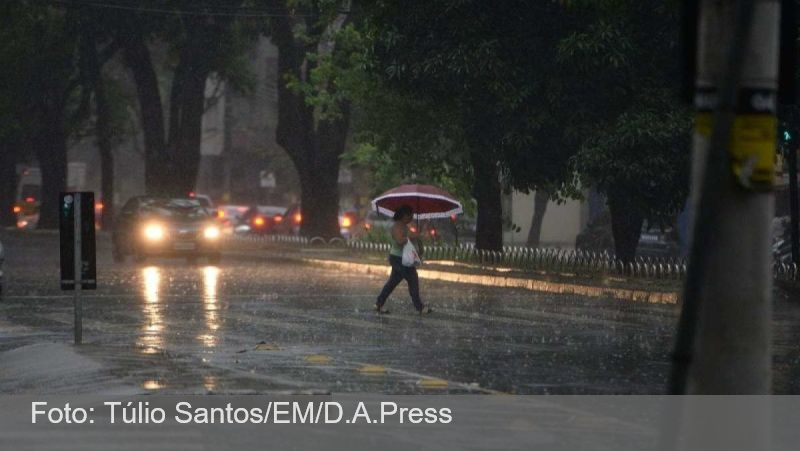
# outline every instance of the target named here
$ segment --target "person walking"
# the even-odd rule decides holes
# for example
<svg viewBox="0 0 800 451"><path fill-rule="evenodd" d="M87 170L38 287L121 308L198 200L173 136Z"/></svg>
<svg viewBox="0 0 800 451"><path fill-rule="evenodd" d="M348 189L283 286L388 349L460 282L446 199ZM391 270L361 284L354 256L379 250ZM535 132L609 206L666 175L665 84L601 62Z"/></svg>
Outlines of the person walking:
<svg viewBox="0 0 800 451"><path fill-rule="evenodd" d="M392 245L388 259L392 269L388 280L377 298L376 305L376 312L380 314L390 313L384 309L384 305L392 292L402 280L406 280L411 298L415 309L422 315L432 313L431 308L422 303L419 293L419 286L418 275L415 267L404 266L402 262L403 249L409 239L419 237L416 233L409 230L408 225L413 220L413 209L407 205L403 205L395 211L393 218L394 222L391 231Z"/></svg>

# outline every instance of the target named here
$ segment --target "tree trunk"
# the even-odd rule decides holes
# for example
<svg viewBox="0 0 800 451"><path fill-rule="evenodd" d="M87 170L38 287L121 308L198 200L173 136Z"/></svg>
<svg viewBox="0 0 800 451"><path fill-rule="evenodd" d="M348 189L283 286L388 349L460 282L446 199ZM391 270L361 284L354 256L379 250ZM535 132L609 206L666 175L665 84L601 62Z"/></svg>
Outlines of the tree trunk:
<svg viewBox="0 0 800 451"><path fill-rule="evenodd" d="M643 215L639 213L638 209L631 205L629 199L624 194L616 193L609 193L608 198L608 205L611 216L612 228L616 257L621 261L626 264L634 261L644 219Z"/></svg>
<svg viewBox="0 0 800 451"><path fill-rule="evenodd" d="M473 194L477 202L476 248L484 250L502 251L503 241L502 196L502 189L499 177L498 167L494 162L482 155L473 154L472 159L475 175Z"/></svg>
<svg viewBox="0 0 800 451"><path fill-rule="evenodd" d="M342 119L320 121L316 129L312 131L315 135L316 147L315 152L309 152L305 167L303 171L306 176L300 177L302 194L301 199L304 217L300 232L307 237L321 236L327 239L340 236L339 213L339 191L338 182L340 163L340 157L344 150L349 123L349 107L345 106L343 110L343 115Z"/></svg>
<svg viewBox="0 0 800 451"><path fill-rule="evenodd" d="M97 38L95 30L90 28L87 32L84 44L84 49L90 87L95 93L95 132L100 159L101 175L101 189L102 195L100 199L103 207L101 213L100 224L103 229L110 229L113 225L114 203L114 162L111 123L111 108L106 93L97 47Z"/></svg>
<svg viewBox="0 0 800 451"><path fill-rule="evenodd" d="M276 140L288 154L298 174L301 187L301 204L303 215L301 234L308 237L320 236L328 239L341 236L338 216L339 204L338 180L340 157L344 151L350 116L349 105L342 105L342 115L339 119L315 121L313 108L305 104L304 98L287 87L285 74L291 74L300 79L307 79L312 64L305 60L306 47L295 39L288 18L275 19L273 30L273 39L279 50L278 117Z"/></svg>
<svg viewBox="0 0 800 451"><path fill-rule="evenodd" d="M56 229L59 225L59 193L66 190L67 166L67 138L63 114L63 108L55 104L59 102L52 102L43 113L41 119L41 129L36 139L36 151L41 173L40 214L37 227L41 229Z"/></svg>
<svg viewBox="0 0 800 451"><path fill-rule="evenodd" d="M18 179L16 172L16 158L17 156L12 147L15 144L10 144L0 141L0 227L14 226L16 223L16 216L13 211L13 207L16 200L16 194Z"/></svg>
<svg viewBox="0 0 800 451"><path fill-rule="evenodd" d="M534 209L530 228L526 244L529 247L539 247L540 245L541 231L545 214L550 198L549 194L543 190L536 190L534 197Z"/></svg>
<svg viewBox="0 0 800 451"><path fill-rule="evenodd" d="M127 66L133 75L136 87L145 147L145 188L148 195L164 195L168 189L172 165L166 149L166 139L162 101L158 85L157 76L147 47L142 37L142 35L126 36L122 43L124 59Z"/></svg>
<svg viewBox="0 0 800 451"><path fill-rule="evenodd" d="M205 104L205 84L208 73L207 69L198 66L197 59L204 56L198 53L185 53L174 75L171 98L170 111L170 126L168 147L171 151L176 170L172 175L169 187L169 194L175 196L186 196L190 191L194 191L201 157L202 123Z"/></svg>

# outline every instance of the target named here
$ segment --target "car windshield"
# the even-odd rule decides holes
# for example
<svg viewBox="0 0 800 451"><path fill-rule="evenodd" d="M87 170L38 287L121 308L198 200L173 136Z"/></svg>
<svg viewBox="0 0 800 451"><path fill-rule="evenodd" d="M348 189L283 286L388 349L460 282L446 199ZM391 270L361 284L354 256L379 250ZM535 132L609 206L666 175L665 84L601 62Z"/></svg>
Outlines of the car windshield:
<svg viewBox="0 0 800 451"><path fill-rule="evenodd" d="M271 216L278 215L283 215L286 211L286 207L272 206L258 206L257 209L260 215L266 215Z"/></svg>
<svg viewBox="0 0 800 451"><path fill-rule="evenodd" d="M191 199L150 199L142 202L141 211L148 215L162 217L160 218L184 221L199 220L208 218L209 214L200 204L197 200Z"/></svg>

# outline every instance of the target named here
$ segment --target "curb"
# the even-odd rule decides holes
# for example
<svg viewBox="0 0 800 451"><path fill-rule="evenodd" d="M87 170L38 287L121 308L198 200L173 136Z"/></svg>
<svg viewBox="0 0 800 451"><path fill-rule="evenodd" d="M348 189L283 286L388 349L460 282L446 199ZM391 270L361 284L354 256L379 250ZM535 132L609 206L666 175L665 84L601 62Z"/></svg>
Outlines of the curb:
<svg viewBox="0 0 800 451"><path fill-rule="evenodd" d="M609 297L620 300L660 304L677 304L678 298L678 292L663 292L617 288L610 288L521 278L515 277L467 274L434 270L418 269L419 277L423 279L485 286L511 288L520 288L532 291L559 294L571 294L592 297ZM332 269L385 276L389 274L390 268L384 265L357 263L311 258L300 258L298 259L310 264L328 269Z"/></svg>

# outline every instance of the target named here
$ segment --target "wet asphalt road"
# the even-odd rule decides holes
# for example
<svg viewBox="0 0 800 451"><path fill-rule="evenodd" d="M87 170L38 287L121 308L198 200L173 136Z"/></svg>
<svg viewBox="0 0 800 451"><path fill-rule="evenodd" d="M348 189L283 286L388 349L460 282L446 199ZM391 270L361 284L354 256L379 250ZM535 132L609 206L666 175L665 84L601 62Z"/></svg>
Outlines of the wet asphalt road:
<svg viewBox="0 0 800 451"><path fill-rule="evenodd" d="M384 280L380 277L321 269L273 257L263 250L257 257L225 255L220 266L190 265L180 260L155 260L142 264L112 264L106 236L101 236L98 252L98 289L84 297L84 343L77 353L100 364L101 370L68 381L36 385L0 375L0 393L94 392L111 383L166 393L316 392L419 393L476 393L641 394L662 393L669 368L668 357L678 311L676 306L657 305L422 281L422 298L436 309L433 315L421 318L414 313L403 283L388 302L392 314L378 317L370 310ZM34 343L72 343L72 296L58 289L57 235L2 233L7 254L5 294L0 306L0 352ZM775 392L800 394L800 304L778 295L775 317Z"/></svg>

